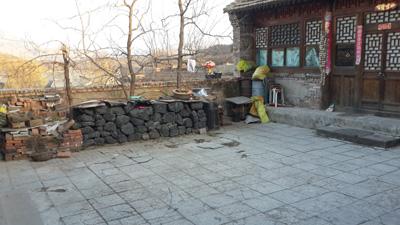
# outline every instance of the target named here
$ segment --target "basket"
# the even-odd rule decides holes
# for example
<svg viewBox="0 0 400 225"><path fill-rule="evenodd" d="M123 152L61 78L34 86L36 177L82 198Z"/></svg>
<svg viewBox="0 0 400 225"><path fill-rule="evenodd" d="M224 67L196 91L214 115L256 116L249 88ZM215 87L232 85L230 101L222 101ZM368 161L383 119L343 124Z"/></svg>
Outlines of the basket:
<svg viewBox="0 0 400 225"><path fill-rule="evenodd" d="M173 91L173 97L177 99L184 100L190 100L192 97L192 91L184 91L176 89L174 90Z"/></svg>

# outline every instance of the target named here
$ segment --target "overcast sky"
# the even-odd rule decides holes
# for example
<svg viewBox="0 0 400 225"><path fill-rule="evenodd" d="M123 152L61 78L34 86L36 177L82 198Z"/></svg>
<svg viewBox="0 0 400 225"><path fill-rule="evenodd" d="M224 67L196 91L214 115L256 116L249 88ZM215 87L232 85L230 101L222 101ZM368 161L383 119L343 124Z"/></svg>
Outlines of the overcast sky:
<svg viewBox="0 0 400 225"><path fill-rule="evenodd" d="M79 27L78 20L71 20L71 17L77 15L77 9L75 4L75 0L1 0L0 7L0 51L11 51L15 48L10 40L16 40L21 41L26 40L30 40L36 43L42 43L51 40L61 40L72 45L77 41L79 36L76 31L70 30L67 31L60 29L57 23L67 26L72 26ZM223 8L234 0L207 0L210 16L208 20L217 25L213 31L214 33L231 34L231 28L227 14L223 14ZM147 20L152 20L156 23L160 23L160 18L177 13L177 0L152 0L152 6L151 17ZM79 0L79 4L81 11L90 10L113 1L119 0ZM103 12L92 17L90 26L94 29L109 20L108 12ZM138 0L142 2L140 7L145 7L147 0ZM230 39L218 40L222 43L230 43ZM172 22L171 29L177 29L177 25Z"/></svg>

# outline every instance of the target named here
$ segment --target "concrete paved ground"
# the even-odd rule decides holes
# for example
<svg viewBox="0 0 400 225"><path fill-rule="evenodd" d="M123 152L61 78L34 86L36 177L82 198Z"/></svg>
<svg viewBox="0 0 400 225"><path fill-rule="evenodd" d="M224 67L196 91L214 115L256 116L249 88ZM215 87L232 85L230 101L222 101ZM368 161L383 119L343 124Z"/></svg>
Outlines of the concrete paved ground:
<svg viewBox="0 0 400 225"><path fill-rule="evenodd" d="M205 225L222 224L237 225L289 224L312 225L355 225L400 224L400 148L385 151L317 137L312 130L277 124L259 125L232 126L208 135L197 135L153 142L146 142L99 148L74 154L73 158L39 163L25 161L0 163L0 196L12 191L28 192L45 225L89 225L93 224L124 225L158 224L181 225L192 224Z"/></svg>

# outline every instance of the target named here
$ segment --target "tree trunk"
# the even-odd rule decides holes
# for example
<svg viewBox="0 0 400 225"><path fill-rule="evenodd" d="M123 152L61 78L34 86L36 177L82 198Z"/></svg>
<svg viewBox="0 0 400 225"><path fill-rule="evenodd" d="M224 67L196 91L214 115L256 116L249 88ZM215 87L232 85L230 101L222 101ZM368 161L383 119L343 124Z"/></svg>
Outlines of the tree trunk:
<svg viewBox="0 0 400 225"><path fill-rule="evenodd" d="M179 36L178 55L177 76L177 89L180 89L181 87L181 73L183 61L183 54L184 36L185 21L184 14L185 14L183 5L182 0L178 0L178 2L180 13L180 27Z"/></svg>
<svg viewBox="0 0 400 225"><path fill-rule="evenodd" d="M134 96L135 94L135 87L136 75L132 63L133 65L132 54L132 41L133 43L132 36L132 30L133 24L132 26L133 20L133 9L134 3L132 3L129 8L129 13L128 17L129 21L129 26L127 42L127 57L128 69L130 76L130 96Z"/></svg>
<svg viewBox="0 0 400 225"><path fill-rule="evenodd" d="M69 53L66 46L64 44L62 47L62 53L64 64L63 62L64 74L65 84L67 99L67 103L70 110L72 102L72 97L70 81L70 72L69 70L70 66L70 62Z"/></svg>

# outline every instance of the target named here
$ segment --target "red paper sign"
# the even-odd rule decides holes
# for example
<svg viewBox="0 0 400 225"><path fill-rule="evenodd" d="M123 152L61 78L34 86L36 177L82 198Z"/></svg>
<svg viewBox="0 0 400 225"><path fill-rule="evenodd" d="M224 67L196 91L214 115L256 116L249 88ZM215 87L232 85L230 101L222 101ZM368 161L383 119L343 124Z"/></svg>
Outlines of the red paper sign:
<svg viewBox="0 0 400 225"><path fill-rule="evenodd" d="M364 26L361 25L357 26L356 41L356 65L360 65L362 56L362 52L363 38L363 27Z"/></svg>
<svg viewBox="0 0 400 225"><path fill-rule="evenodd" d="M392 29L392 23L385 23L383 24L379 24L378 26L378 30L382 31L383 30L388 30Z"/></svg>

